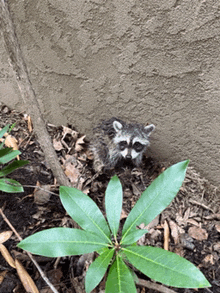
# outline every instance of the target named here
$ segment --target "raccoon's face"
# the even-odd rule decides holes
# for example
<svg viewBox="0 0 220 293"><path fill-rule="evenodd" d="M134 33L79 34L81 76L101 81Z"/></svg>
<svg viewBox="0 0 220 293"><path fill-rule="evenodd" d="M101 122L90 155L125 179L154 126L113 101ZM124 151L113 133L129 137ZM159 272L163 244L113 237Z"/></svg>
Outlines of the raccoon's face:
<svg viewBox="0 0 220 293"><path fill-rule="evenodd" d="M131 125L124 126L118 121L114 121L113 126L116 132L116 134L114 138L114 142L117 146L117 148L123 158L130 160L134 160L135 159L144 152L149 144L149 142L148 138L151 132L154 130L155 126L152 124L148 126L144 127L142 127L139 125Z"/></svg>
<svg viewBox="0 0 220 293"><path fill-rule="evenodd" d="M127 140L123 140L123 138L121 138L122 140L118 142L118 148L122 156L126 159L133 159L137 158L139 154L143 152L143 151L147 145L142 143L142 142L136 140L136 138L135 138L132 140L131 138L127 138Z"/></svg>

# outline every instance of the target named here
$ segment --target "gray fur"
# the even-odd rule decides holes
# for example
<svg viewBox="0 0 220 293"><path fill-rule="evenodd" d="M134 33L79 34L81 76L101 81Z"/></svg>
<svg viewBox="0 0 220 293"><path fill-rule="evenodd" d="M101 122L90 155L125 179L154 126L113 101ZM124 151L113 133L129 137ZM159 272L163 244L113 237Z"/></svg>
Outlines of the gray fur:
<svg viewBox="0 0 220 293"><path fill-rule="evenodd" d="M146 126L141 125L143 124L132 123L128 124L117 118L112 118L102 122L94 129L94 133L93 138L91 142L90 148L93 154L94 158L94 162L93 167L98 172L115 168L119 161L123 162L127 160L132 162L134 165L139 166L142 160L143 155L149 145L149 137L151 133L155 128L153 124Z"/></svg>

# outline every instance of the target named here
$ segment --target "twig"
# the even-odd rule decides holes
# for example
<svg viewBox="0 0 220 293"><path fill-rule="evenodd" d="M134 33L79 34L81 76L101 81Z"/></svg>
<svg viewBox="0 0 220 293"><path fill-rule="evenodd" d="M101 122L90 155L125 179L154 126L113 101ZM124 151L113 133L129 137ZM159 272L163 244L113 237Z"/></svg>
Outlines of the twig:
<svg viewBox="0 0 220 293"><path fill-rule="evenodd" d="M195 204L202 207L207 210L209 210L213 213L215 212L209 207L202 203L196 201L192 199L189 199L189 202L193 204Z"/></svg>
<svg viewBox="0 0 220 293"><path fill-rule="evenodd" d="M45 189L41 187L33 185L22 185L23 187L27 187L34 188L40 190L41 190L52 195L60 196L58 194L51 191ZM52 185L51 187L53 187Z"/></svg>
<svg viewBox="0 0 220 293"><path fill-rule="evenodd" d="M0 208L0 212L4 221L5 221L17 237L19 240L20 242L22 240L21 236L20 236L12 225L3 212L2 208Z"/></svg>
<svg viewBox="0 0 220 293"><path fill-rule="evenodd" d="M84 189L97 178L100 174L100 172L97 172L92 178L86 181L83 187Z"/></svg>
<svg viewBox="0 0 220 293"><path fill-rule="evenodd" d="M49 280L41 269L40 267L30 252L26 251L27 254L36 267L39 272L41 276L50 288L54 293L59 293L56 289L50 282ZM1 208L0 209L0 213L2 216L2 217L4 220L8 225L20 241L22 240L22 238L12 225L3 212Z"/></svg>
<svg viewBox="0 0 220 293"><path fill-rule="evenodd" d="M151 289L155 290L159 292L166 293L176 293L176 292L166 287L165 286L150 282L151 281L148 281L138 278L138 281L135 283L138 285Z"/></svg>
<svg viewBox="0 0 220 293"><path fill-rule="evenodd" d="M163 227L164 225L164 248L165 250L169 250L169 241L170 237L169 228L167 221L165 220Z"/></svg>
<svg viewBox="0 0 220 293"><path fill-rule="evenodd" d="M29 109L27 109L33 121L34 129L41 147L44 152L46 160L49 164L54 176L61 185L71 186L70 182L65 175L62 169L48 133L43 119L35 93L29 78L28 71L21 52L13 24L7 4L5 0L0 0L0 23L1 31L3 36L4 44L9 56L10 62L15 74L17 83L24 103Z"/></svg>

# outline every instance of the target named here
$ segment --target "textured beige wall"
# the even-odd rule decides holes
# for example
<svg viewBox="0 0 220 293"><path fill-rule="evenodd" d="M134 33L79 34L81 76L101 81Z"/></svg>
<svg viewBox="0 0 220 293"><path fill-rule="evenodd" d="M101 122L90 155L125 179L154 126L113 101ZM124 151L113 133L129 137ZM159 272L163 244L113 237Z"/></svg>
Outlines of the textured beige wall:
<svg viewBox="0 0 220 293"><path fill-rule="evenodd" d="M150 0L146 1L128 0L25 0L8 0L20 45L30 74L30 78L36 93L45 118L51 123L60 124L70 123L87 135L98 120L116 116L129 120L154 123L157 127L151 147L153 154L163 159L173 162L188 158L200 172L215 183L220 185L220 50L220 2L212 0ZM0 82L1 89L0 98L10 106L22 108L20 97L12 72L7 63L7 56L1 43L0 48L0 67L1 71Z"/></svg>

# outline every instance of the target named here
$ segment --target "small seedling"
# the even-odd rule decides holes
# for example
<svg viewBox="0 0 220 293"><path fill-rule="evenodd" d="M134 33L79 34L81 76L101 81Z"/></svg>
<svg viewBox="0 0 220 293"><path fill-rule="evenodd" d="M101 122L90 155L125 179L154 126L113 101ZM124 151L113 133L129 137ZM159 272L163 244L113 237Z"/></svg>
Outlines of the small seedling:
<svg viewBox="0 0 220 293"><path fill-rule="evenodd" d="M119 225L122 206L122 186L117 176L112 177L107 187L105 198L105 204L107 221L93 200L78 189L60 186L60 196L63 206L72 218L81 226L83 230L67 228L53 228L39 232L30 236L19 243L18 247L36 254L51 257L78 255L96 251L100 254L90 266L87 272L85 280L85 287L87 293L91 292L99 283L108 270L105 292L110 293L114 292L118 293L127 292L131 293L136 292L135 281L135 275L128 266L128 262L144 274L153 279L169 286L187 288L197 288L210 287L209 283L204 276L193 264L176 254L157 247L145 246L137 246L136 241L148 231L135 228L142 223L146 225L150 222L169 205L177 193L182 184L189 161L183 161L172 166L162 173L143 193L129 214L124 224L121 235L119 235Z"/></svg>
<svg viewBox="0 0 220 293"><path fill-rule="evenodd" d="M5 140L4 138L0 145L0 190L9 193L14 193L23 192L23 188L21 184L16 181L16 180L4 177L11 173L15 170L29 163L28 161L20 160L14 160L16 157L22 153L18 150L13 150L13 148L8 147L4 147ZM13 127L14 126L10 127L10 125L6 125L3 129L0 130L0 140L5 135L7 131L11 132L10 131ZM13 160L14 161L9 164L5 166L3 166ZM2 169L1 167L2 164Z"/></svg>

